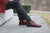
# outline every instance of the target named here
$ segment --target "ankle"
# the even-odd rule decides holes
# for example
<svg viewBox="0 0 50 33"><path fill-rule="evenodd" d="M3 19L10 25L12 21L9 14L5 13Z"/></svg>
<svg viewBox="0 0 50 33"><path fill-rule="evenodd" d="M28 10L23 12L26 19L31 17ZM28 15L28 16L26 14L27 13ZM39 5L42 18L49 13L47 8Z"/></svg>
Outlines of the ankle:
<svg viewBox="0 0 50 33"><path fill-rule="evenodd" d="M28 21L24 20L20 20L20 22L22 22L26 23Z"/></svg>

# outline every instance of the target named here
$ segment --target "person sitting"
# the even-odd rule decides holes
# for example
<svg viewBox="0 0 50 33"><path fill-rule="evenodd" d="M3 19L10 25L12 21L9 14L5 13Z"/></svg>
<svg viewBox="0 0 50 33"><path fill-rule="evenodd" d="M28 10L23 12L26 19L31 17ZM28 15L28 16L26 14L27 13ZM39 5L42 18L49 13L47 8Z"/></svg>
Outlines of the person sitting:
<svg viewBox="0 0 50 33"><path fill-rule="evenodd" d="M30 16L29 17L22 6L21 7L20 0L8 0L8 3L6 5L6 9L10 9L10 8L14 9L15 8L19 18L19 25L24 25L32 27L42 27L40 26L42 25L38 24L31 19ZM16 20L16 22L17 22L17 21Z"/></svg>

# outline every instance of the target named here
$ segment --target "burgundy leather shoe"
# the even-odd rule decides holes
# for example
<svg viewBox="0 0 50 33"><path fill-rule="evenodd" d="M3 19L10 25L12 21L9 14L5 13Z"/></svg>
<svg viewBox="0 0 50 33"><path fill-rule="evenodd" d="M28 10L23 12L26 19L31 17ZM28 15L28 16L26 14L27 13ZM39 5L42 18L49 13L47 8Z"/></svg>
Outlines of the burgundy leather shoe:
<svg viewBox="0 0 50 33"><path fill-rule="evenodd" d="M27 25L27 27L40 27L42 26L38 24L33 21L29 22L25 21L27 20L23 20L19 22L19 25Z"/></svg>
<svg viewBox="0 0 50 33"><path fill-rule="evenodd" d="M26 25L27 21L25 20L23 20L19 22L19 25Z"/></svg>
<svg viewBox="0 0 50 33"><path fill-rule="evenodd" d="M38 24L33 21L30 22L26 24L28 25L26 26L31 27L40 27L42 26Z"/></svg>

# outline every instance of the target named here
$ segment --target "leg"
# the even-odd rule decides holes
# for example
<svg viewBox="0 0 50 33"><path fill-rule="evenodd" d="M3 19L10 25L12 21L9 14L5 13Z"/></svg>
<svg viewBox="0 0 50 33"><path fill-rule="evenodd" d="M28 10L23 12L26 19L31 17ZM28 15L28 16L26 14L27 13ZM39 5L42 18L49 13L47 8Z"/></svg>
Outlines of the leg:
<svg viewBox="0 0 50 33"><path fill-rule="evenodd" d="M7 9L12 8L16 8L18 15L20 20L26 19L27 20L26 24L23 20L22 23L23 24L24 23L28 26L36 27L40 27L42 26L38 24L31 20L31 18L30 18L22 7L20 3L18 2L9 2L8 5L7 7L6 5ZM21 23L20 22L20 24L21 24Z"/></svg>
<svg viewBox="0 0 50 33"><path fill-rule="evenodd" d="M29 17L21 5L20 2L16 2L15 7L17 11L19 19L20 20L26 19L28 23L29 22L32 21L30 17Z"/></svg>
<svg viewBox="0 0 50 33"><path fill-rule="evenodd" d="M30 18L22 7L19 2L13 2L15 3L11 2L8 2L10 3L9 6L11 8L16 8L19 18L22 18L19 20L24 19L28 20L27 21L26 23L24 22L21 23L25 23L27 26L37 27L41 27L42 26L38 24L31 20ZM9 8L8 7L8 9L9 9Z"/></svg>
<svg viewBox="0 0 50 33"><path fill-rule="evenodd" d="M20 2L15 2L14 7L16 8L19 18L19 20L26 19L27 20L26 25L29 26L36 27L40 27L42 26L38 24L31 20L31 19L27 14L21 5ZM23 23L23 22L22 21L22 23Z"/></svg>

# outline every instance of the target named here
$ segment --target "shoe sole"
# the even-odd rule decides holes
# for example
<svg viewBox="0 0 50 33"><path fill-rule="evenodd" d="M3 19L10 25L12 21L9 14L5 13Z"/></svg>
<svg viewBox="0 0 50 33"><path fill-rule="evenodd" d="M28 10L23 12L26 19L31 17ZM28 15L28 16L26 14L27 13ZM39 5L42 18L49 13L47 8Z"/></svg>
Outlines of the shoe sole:
<svg viewBox="0 0 50 33"><path fill-rule="evenodd" d="M41 26L29 25L26 26L29 27L41 27Z"/></svg>
<svg viewBox="0 0 50 33"><path fill-rule="evenodd" d="M29 25L26 26L29 27L41 27L41 26ZM26 23L19 23L19 25L26 25Z"/></svg>

